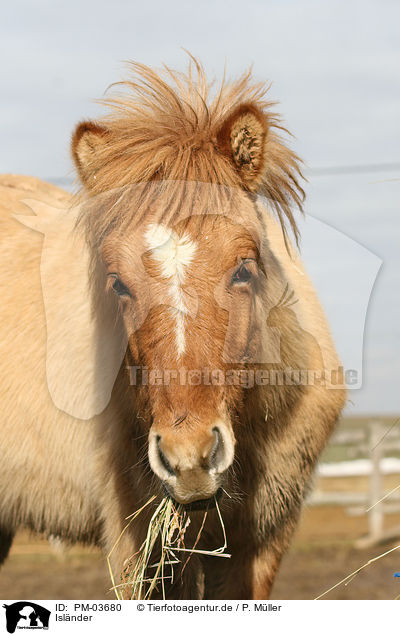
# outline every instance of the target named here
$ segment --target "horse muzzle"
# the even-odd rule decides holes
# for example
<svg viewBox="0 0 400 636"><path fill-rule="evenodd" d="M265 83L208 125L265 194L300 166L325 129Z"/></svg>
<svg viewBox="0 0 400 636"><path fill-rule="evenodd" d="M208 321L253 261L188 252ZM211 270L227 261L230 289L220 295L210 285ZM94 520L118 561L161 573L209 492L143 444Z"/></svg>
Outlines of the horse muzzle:
<svg viewBox="0 0 400 636"><path fill-rule="evenodd" d="M223 496L224 491L222 487L218 488L214 496L207 499L196 500L190 503L183 504L178 502L175 498L173 493L169 491L165 484L163 486L165 494L171 498L176 506L181 506L185 512L200 511L206 511L214 509Z"/></svg>
<svg viewBox="0 0 400 636"><path fill-rule="evenodd" d="M195 432L189 437L182 431L156 429L151 431L149 437L149 460L152 470L161 480L168 494L179 504L190 505L195 510L194 504L198 502L201 509L215 505L215 498L220 496L225 473L232 463L234 456L234 441L233 434L228 426L219 421L201 432Z"/></svg>

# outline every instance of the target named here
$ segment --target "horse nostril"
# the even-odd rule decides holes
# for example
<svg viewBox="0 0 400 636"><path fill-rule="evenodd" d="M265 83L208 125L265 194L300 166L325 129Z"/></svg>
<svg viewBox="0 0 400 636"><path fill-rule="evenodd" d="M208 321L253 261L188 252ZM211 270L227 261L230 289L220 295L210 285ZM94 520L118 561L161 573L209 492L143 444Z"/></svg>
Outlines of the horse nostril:
<svg viewBox="0 0 400 636"><path fill-rule="evenodd" d="M160 444L161 440L161 436L159 435L158 434L156 439L157 445L157 449L160 462L163 467L171 476L175 476L175 472L172 467L168 460L161 449Z"/></svg>
<svg viewBox="0 0 400 636"><path fill-rule="evenodd" d="M215 426L212 430L215 439L214 444L210 453L209 458L209 465L212 470L217 470L220 463L223 457L224 451L224 447L223 438L219 428Z"/></svg>

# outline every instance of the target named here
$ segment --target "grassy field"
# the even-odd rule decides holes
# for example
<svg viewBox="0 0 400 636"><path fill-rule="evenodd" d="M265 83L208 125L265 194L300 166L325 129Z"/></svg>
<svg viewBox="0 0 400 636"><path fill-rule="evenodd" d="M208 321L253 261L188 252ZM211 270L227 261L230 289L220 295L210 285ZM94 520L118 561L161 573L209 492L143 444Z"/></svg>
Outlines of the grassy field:
<svg viewBox="0 0 400 636"><path fill-rule="evenodd" d="M368 452L362 445L358 448L350 444L346 446L336 444L335 439L337 435L343 432L353 431L359 434L364 434L366 441L368 437L369 427L370 421L379 421L382 426L383 435L390 431L390 439L394 437L400 442L400 419L398 415L393 415L389 416L381 416L377 417L371 416L345 417L341 419L337 426L331 441L326 448L321 457L320 462L329 462L348 461L353 459L368 458ZM400 450L390 451L391 457L400 457ZM389 435L387 435L383 441L388 441Z"/></svg>

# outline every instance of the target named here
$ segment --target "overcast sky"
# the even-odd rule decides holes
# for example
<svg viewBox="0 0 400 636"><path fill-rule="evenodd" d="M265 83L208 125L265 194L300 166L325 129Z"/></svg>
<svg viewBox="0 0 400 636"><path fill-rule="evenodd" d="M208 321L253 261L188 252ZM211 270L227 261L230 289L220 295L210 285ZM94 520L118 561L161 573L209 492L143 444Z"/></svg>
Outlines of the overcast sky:
<svg viewBox="0 0 400 636"><path fill-rule="evenodd" d="M0 27L0 171L28 174L46 178L72 175L68 141L76 121L98 115L102 109L90 100L101 96L107 86L125 75L123 60L132 59L157 67L164 63L184 71L188 61L182 47L188 49L203 62L209 76L221 78L225 63L228 76L236 76L253 63L255 78L272 81L271 96L281 102L280 110L296 139L294 146L310 167L400 163L400 3L395 0L372 1L271 0L171 2L93 1L16 0L2 4ZM384 262L370 302L365 345L364 388L351 396L354 411L400 412L398 383L400 347L399 276L399 216L400 170L342 176L309 176L307 212L359 242ZM341 303L338 284L332 294L325 282L324 246L320 253L305 240L305 258L327 307L342 358L352 347L352 338L346 331L342 315L352 313L352 307ZM351 273L355 289L363 269L356 252Z"/></svg>

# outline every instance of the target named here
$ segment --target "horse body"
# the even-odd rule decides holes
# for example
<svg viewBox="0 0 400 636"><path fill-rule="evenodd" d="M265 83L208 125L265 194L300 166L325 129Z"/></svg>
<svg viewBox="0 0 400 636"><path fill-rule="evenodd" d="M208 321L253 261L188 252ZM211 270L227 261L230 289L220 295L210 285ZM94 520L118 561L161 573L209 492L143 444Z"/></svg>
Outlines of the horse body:
<svg viewBox="0 0 400 636"><path fill-rule="evenodd" d="M26 199L35 199L38 217L42 207L70 208L76 201L63 191L31 178L4 176L0 180L3 238L2 325L8 325L2 336L1 412L0 521L4 557L17 527L24 526L71 541L96 543L109 553L125 526L127 517L145 503L150 495L163 496L163 488L182 505L207 500L225 489L220 503L231 559L193 556L167 592L168 598L267 598L280 560L292 536L315 464L344 404L344 391L316 382L265 381L265 370L283 373L289 367L298 370L336 369L339 364L322 309L296 252L289 246L281 225L254 200L258 191L272 198L272 206L293 223L288 201L297 199L294 191L296 158L270 133L275 122L265 117L254 92L244 93L243 82L206 112L198 94L187 111L188 96L179 102L159 78L140 68L153 86L154 113L139 106L130 118L118 117L103 124L80 124L74 136L73 153L85 189L76 233L86 237L88 255L84 268L78 259L64 268L50 260L52 304L66 308L61 331L51 339L51 317L43 287L43 237L20 224L11 214L26 214ZM78 400L70 387L71 409L60 406L71 379L69 332L79 333L78 385L93 372L94 384L98 367L104 368L117 347L123 352L112 368L119 369L104 407L82 408L87 389ZM181 383L177 378L182 367L197 372L206 368L260 372L253 387L235 383ZM141 546L153 508L146 508L120 539L112 557L114 570L120 572ZM223 542L217 511L210 509L198 547L209 551ZM166 140L155 149L151 139L159 117L164 137L175 133L181 117L181 139L173 138L182 162L175 166L177 153L168 154ZM169 372L169 381L132 384L131 369ZM188 537L196 538L203 515L194 511ZM167 120L168 108L174 108L174 131ZM88 333L78 330L92 316ZM89 373L85 359L93 360Z"/></svg>
<svg viewBox="0 0 400 636"><path fill-rule="evenodd" d="M96 508L89 491L93 482L90 472L90 464L93 453L93 434L90 427L56 409L48 391L46 377L46 327L40 277L40 260L42 248L42 236L25 228L11 215L26 212L27 208L21 201L35 196L59 205L69 201L69 196L58 189L34 179L5 176L1 178L2 252L7 266L1 287L3 328L1 343L3 365L1 377L2 422L1 503L2 527L14 529L21 523L37 530L57 534L62 530L76 540L100 534L95 528ZM83 525L81 515L92 523Z"/></svg>

